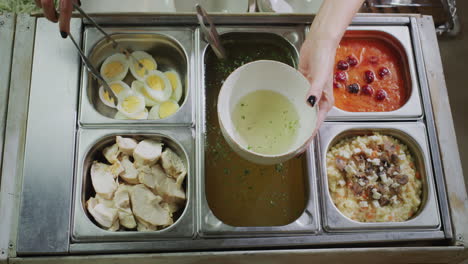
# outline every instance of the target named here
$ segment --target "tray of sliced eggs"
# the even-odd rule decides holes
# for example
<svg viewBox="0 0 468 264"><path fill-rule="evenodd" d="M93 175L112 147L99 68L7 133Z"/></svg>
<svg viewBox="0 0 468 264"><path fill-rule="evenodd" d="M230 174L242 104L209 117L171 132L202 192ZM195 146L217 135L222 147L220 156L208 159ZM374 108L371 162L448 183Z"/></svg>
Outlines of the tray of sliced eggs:
<svg viewBox="0 0 468 264"><path fill-rule="evenodd" d="M180 108L179 102L182 97L182 85L179 74L173 70L164 72L157 70L158 65L155 59L148 53L144 51L135 51L128 57L120 52L112 55L105 60L100 70L101 74L108 83L118 100L118 104L113 100L105 90L102 85L99 89L99 97L103 104L118 110L113 118L122 120L129 119L150 119L154 120L166 118L174 114ZM130 71L132 78L130 85L123 80Z"/></svg>
<svg viewBox="0 0 468 264"><path fill-rule="evenodd" d="M92 63L99 68L101 74L111 89L117 100L117 103L105 88L84 71L83 77L80 108L80 123L85 126L92 125L122 123L151 123L192 124L193 120L192 99L190 89L192 83L190 71L191 58L190 54L192 49L194 33L189 30L148 32L134 33L130 34L123 32L113 34L113 38L123 47L132 52L124 54L115 49L92 28L85 30L85 49Z"/></svg>

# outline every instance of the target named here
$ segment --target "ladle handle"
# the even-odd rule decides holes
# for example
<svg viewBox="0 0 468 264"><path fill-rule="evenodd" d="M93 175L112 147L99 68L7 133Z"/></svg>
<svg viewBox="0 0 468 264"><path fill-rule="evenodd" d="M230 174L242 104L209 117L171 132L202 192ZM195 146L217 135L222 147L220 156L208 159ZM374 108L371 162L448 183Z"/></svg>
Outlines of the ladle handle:
<svg viewBox="0 0 468 264"><path fill-rule="evenodd" d="M202 32L205 37L206 41L211 45L215 54L219 59L223 59L226 58L226 54L224 49L221 44L219 37L219 35L211 19L208 15L204 8L200 6L202 5L197 4L196 7L197 12L197 16L200 26ZM208 23L209 29L206 26L205 21Z"/></svg>

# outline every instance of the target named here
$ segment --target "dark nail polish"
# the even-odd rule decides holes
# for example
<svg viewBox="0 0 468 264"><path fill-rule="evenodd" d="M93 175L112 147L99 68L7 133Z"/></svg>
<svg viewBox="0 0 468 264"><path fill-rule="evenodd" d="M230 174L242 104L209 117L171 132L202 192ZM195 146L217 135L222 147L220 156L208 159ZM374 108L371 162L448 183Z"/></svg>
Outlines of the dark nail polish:
<svg viewBox="0 0 468 264"><path fill-rule="evenodd" d="M82 1L78 0L78 5L81 6L81 2Z"/></svg>
<svg viewBox="0 0 468 264"><path fill-rule="evenodd" d="M307 100L309 104L313 107L315 106L316 102L316 96L312 96L314 95L310 96Z"/></svg>
<svg viewBox="0 0 468 264"><path fill-rule="evenodd" d="M64 37L64 39L68 37L68 36L67 32L63 31L60 31L60 33L62 37L63 39Z"/></svg>

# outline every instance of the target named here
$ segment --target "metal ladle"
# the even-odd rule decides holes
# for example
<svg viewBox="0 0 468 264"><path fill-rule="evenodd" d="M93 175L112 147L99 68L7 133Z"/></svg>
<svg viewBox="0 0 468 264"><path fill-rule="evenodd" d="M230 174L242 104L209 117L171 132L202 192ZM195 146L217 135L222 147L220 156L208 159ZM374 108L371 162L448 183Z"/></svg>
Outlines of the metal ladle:
<svg viewBox="0 0 468 264"><path fill-rule="evenodd" d="M197 16L200 26L200 28L204 36L206 41L210 44L216 56L220 59L226 59L226 53L220 41L218 33L211 19L205 10L201 5L197 4L196 6ZM207 28L206 23L207 23L209 28Z"/></svg>

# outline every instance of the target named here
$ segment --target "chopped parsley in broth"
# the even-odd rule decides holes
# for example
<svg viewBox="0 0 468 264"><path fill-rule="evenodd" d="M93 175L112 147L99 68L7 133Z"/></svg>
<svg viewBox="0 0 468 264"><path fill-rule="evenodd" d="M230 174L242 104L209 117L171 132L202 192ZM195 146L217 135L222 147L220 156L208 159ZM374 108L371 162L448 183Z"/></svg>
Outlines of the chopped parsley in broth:
<svg viewBox="0 0 468 264"><path fill-rule="evenodd" d="M306 201L306 157L294 158L287 162L269 166L255 164L245 160L232 151L220 131L217 113L217 101L219 92L222 85L231 72L244 64L258 60L275 60L296 67L295 56L288 47L289 43L279 37L274 39L271 38L272 34L253 34L247 40L245 33L239 34L224 34L222 42L227 54L227 59L219 60L209 46L206 52L205 58L206 114L205 165L205 185L207 199L210 207L214 214L224 223L234 226L276 226L289 224L297 219L305 209ZM298 120L291 120L285 124L290 129L294 130ZM249 116L243 116L246 120Z"/></svg>

